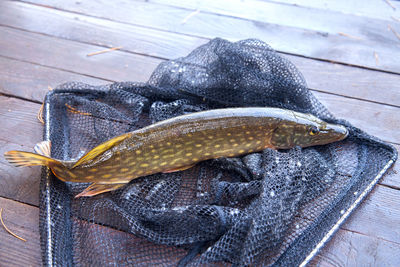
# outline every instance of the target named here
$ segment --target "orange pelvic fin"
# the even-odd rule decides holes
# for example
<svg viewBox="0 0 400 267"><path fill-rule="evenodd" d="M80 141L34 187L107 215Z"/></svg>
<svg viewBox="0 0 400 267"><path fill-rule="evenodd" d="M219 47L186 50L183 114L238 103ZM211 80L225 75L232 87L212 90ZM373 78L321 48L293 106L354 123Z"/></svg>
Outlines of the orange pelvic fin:
<svg viewBox="0 0 400 267"><path fill-rule="evenodd" d="M84 197L89 197L106 192L115 190L120 188L127 184L126 183L118 184L101 184L93 183L89 186L83 191L77 195L76 194L75 198Z"/></svg>
<svg viewBox="0 0 400 267"><path fill-rule="evenodd" d="M176 168L174 169L163 171L163 173L170 173L174 172L181 171L188 169L196 165L197 164L194 164L186 166Z"/></svg>

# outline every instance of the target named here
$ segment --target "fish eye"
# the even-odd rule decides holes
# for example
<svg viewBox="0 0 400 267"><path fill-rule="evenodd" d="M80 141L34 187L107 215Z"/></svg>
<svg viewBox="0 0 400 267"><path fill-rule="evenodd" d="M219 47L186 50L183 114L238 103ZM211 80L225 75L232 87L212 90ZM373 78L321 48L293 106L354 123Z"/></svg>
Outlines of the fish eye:
<svg viewBox="0 0 400 267"><path fill-rule="evenodd" d="M320 130L316 127L314 126L310 128L309 133L310 135L315 136L313 135L318 135L320 132Z"/></svg>

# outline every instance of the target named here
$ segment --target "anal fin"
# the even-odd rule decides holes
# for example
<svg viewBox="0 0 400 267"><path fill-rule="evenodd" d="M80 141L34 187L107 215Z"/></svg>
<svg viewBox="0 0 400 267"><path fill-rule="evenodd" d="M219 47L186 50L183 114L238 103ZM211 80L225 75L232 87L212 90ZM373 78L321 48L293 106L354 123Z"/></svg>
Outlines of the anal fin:
<svg viewBox="0 0 400 267"><path fill-rule="evenodd" d="M162 172L165 173L170 173L174 172L181 171L188 169L196 165L197 164L193 164L191 165L180 167L177 168L164 171Z"/></svg>
<svg viewBox="0 0 400 267"><path fill-rule="evenodd" d="M93 196L106 192L115 190L120 188L126 185L126 183L116 184L101 184L93 183L89 186L83 191L77 195L76 194L75 198L84 197L89 197Z"/></svg>

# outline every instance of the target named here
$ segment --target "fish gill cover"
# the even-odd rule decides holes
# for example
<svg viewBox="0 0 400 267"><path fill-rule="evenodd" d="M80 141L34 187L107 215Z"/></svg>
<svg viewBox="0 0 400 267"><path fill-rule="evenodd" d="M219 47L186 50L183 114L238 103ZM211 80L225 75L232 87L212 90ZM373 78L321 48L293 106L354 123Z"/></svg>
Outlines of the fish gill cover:
<svg viewBox="0 0 400 267"><path fill-rule="evenodd" d="M358 203L363 192L368 192L383 172L398 156L394 148L352 126L348 122L336 119L310 92L303 77L293 64L276 53L270 46L259 40L246 40L233 43L220 39L215 39L193 51L186 57L160 63L147 83L120 82L102 86L93 86L75 82L63 84L47 95L45 102L46 127L44 137L52 141L52 156L63 160L76 159L95 146L117 135L140 128L155 122L183 114L215 108L261 106L279 107L316 115L326 121L345 125L349 130L349 137L343 141L323 146L276 151L270 149L236 158L223 158L205 161L185 171L147 176L132 181L122 189L90 198L72 198L89 184L64 183L56 179L44 168L41 182L40 223L43 263L47 265L68 266L144 266L152 265L183 266L238 266L257 265L294 266L302 263L325 237L335 229L334 225Z"/></svg>

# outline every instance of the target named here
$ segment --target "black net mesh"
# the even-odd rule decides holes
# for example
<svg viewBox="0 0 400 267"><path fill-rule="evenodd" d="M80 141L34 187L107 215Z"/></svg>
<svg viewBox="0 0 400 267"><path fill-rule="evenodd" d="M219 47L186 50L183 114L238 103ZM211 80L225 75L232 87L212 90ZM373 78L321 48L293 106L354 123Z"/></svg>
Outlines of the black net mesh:
<svg viewBox="0 0 400 267"><path fill-rule="evenodd" d="M294 65L280 56L266 44L257 40L247 40L233 43L220 39L215 39L195 50L186 57L160 64L146 84L124 82L101 86L92 86L80 83L66 83L47 95L45 103L46 127L45 137L52 141L52 156L62 160L76 159L98 144L115 136L170 117L213 108L248 106L263 106L280 107L313 114L327 121L346 125L351 133L345 141L323 146L277 151L269 149L237 158L224 158L205 161L185 171L147 176L135 180L119 190L89 198L74 199L88 184L62 183L44 169L41 190L41 233L44 264L62 266L147 266L151 265L182 266L220 266L273 265L291 266L301 263L390 160L396 160L396 150L343 121L335 119L319 101L308 90L304 79Z"/></svg>

